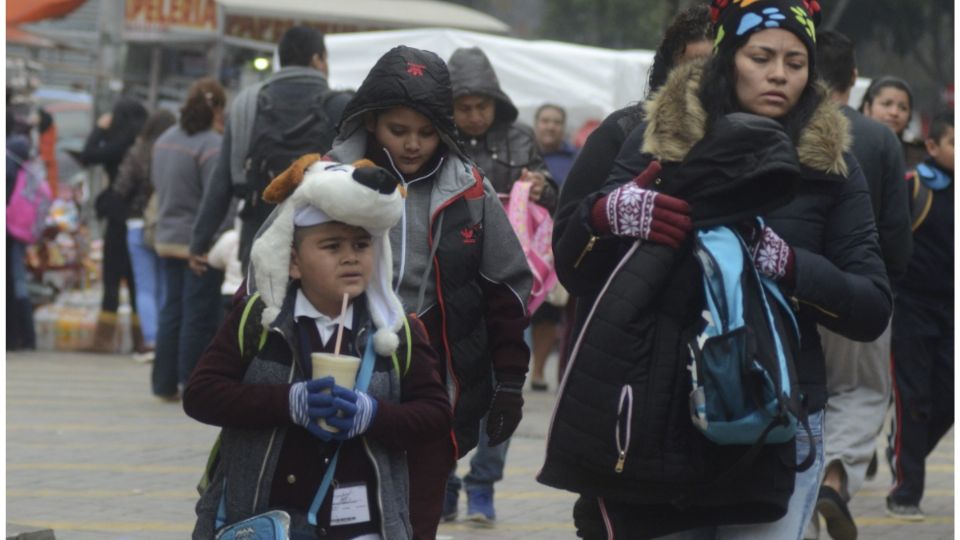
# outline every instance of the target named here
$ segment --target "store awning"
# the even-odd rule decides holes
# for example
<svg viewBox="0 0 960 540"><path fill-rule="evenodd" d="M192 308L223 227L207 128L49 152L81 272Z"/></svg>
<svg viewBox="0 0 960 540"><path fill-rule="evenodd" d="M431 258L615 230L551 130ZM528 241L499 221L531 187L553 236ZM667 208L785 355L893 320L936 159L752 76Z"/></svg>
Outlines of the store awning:
<svg viewBox="0 0 960 540"><path fill-rule="evenodd" d="M227 15L240 15L275 18L289 18L307 21L317 21L369 27L390 28L435 27L456 28L482 32L504 34L509 31L509 26L494 17L460 5L432 0L349 0L274 0L267 2L260 0L216 0L224 9Z"/></svg>
<svg viewBox="0 0 960 540"><path fill-rule="evenodd" d="M62 17L70 13L84 4L86 0L7 0L6 11L6 22L8 27L26 23L36 22L44 19Z"/></svg>

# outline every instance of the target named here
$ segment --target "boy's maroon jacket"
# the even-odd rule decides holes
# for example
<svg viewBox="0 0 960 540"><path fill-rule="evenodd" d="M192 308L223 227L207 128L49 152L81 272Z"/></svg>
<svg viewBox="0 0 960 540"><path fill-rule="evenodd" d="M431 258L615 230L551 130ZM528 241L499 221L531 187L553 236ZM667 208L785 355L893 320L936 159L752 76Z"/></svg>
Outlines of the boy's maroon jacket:
<svg viewBox="0 0 960 540"><path fill-rule="evenodd" d="M216 426L256 430L283 427L288 428L270 490L270 508L294 508L304 511L311 505L334 445L320 441L290 419L289 394L290 384L254 385L241 383L247 366L241 359L238 340L240 319L245 304L237 303L227 320L202 356L189 381L183 395L183 406L188 415L202 422ZM378 401L377 413L365 437L391 450L402 451L449 436L452 414L448 398L440 377L440 361L428 342L422 326L416 319L410 319L412 351L409 370L401 379L401 403ZM329 530L326 538L346 538L377 531L376 477L359 437L343 443L335 477L340 484L363 482L367 484L371 521L366 524L336 527ZM293 355L291 348L279 332L272 331L260 353L263 358L289 365ZM313 320L301 317L296 326L298 332L306 332L313 351L332 351L334 338L322 345ZM354 332L344 329L344 353L357 355ZM328 495L318 514L319 523L329 523L330 499ZM364 309L355 309L354 330L363 327ZM401 370L405 363L405 346L398 354ZM376 370L385 368L391 362L380 359ZM298 373L309 373L309 366ZM355 308L363 302L355 302Z"/></svg>

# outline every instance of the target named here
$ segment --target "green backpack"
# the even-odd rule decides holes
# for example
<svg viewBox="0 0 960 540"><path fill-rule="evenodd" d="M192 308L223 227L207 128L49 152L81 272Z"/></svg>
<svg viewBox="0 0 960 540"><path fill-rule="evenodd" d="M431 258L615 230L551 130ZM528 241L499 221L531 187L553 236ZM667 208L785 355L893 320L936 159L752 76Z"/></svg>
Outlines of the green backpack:
<svg viewBox="0 0 960 540"><path fill-rule="evenodd" d="M238 336L238 343L241 355L241 360L246 368L266 343L269 330L260 323L265 304L260 298L260 293L256 292L247 299L240 321ZM201 496L211 483L220 461L220 447L222 434L219 434L210 451L203 474L196 487ZM412 338L408 317L403 317L403 333L400 346L397 350L402 349L405 341L406 354L403 371L401 373L399 357L396 351L392 356L393 367L401 377L405 376L409 370L412 356Z"/></svg>

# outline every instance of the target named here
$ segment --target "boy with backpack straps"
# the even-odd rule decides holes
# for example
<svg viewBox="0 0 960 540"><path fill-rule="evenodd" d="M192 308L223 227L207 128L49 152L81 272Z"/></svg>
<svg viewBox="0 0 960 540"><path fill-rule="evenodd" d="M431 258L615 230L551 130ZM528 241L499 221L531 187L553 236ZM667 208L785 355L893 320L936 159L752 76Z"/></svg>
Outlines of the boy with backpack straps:
<svg viewBox="0 0 960 540"><path fill-rule="evenodd" d="M184 409L192 418L223 428L209 480L198 503L193 539L241 538L248 520L266 521L290 528L284 539L411 539L406 452L449 435L453 415L440 374L440 359L431 347L422 324L406 315L391 286L393 263L388 231L400 218L404 201L396 179L368 162L353 166L321 161L318 154L302 158L271 183L264 196L278 207L255 241L251 254L251 298L237 305L201 359L184 392ZM355 384L314 370L311 355L334 352L361 358Z"/></svg>
<svg viewBox="0 0 960 540"><path fill-rule="evenodd" d="M327 82L328 63L323 33L310 27L295 26L285 32L278 43L278 55L281 69L263 82L244 89L233 101L226 127L220 159L209 187L205 193L194 229L190 249L192 270L201 274L207 266L206 256L234 196L246 201L240 215L242 221L239 252L242 268L246 271L255 234L275 206L262 200L261 194L272 178L282 172L297 158L308 153L326 153L331 147L342 111L350 97L349 93L331 92Z"/></svg>

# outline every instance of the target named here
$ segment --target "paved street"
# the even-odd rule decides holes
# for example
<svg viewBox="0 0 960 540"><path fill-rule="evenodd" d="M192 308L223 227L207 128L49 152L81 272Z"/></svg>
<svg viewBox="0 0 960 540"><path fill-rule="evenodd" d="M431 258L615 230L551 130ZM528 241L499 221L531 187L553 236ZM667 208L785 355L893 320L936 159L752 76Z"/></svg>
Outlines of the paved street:
<svg viewBox="0 0 960 540"><path fill-rule="evenodd" d="M178 404L165 403L151 397L149 386L150 366L134 364L128 357L61 353L12 353L7 355L6 507L8 531L47 528L53 529L58 540L166 540L187 538L192 530L196 483L217 430L186 418ZM440 526L440 538L459 540L490 539L550 539L575 537L569 513L574 496L538 485L533 478L542 462L543 446L554 394L527 392L525 416L510 449L505 480L499 484L496 498L499 521L495 529L481 530L459 522ZM928 516L925 523L902 523L883 516L884 498L889 475L883 464L876 480L867 485L852 505L862 539L919 540L954 538L954 445L952 432L939 446L929 461L927 491L922 507Z"/></svg>

